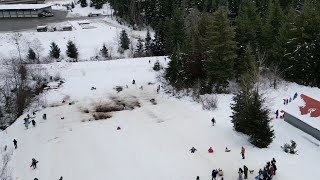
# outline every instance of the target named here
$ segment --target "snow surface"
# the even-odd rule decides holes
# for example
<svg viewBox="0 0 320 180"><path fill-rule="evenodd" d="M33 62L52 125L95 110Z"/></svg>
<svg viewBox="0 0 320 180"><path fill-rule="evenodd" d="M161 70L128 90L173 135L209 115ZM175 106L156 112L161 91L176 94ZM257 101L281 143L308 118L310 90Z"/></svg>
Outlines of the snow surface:
<svg viewBox="0 0 320 180"><path fill-rule="evenodd" d="M274 157L277 161L278 172L272 180L279 180L320 179L319 167L320 155L319 142L311 137L282 120L276 119L272 121L276 137L268 149L258 149L249 144L246 136L234 131L230 122L232 95L218 95L218 108L213 111L204 111L199 104L191 101L187 98L177 99L161 92L157 94L156 89L159 84L156 79L157 74L152 69L153 64L158 58L165 66L164 57L153 57L100 62L56 63L44 65L52 73L60 73L65 79L65 83L58 89L51 90L43 95L49 107L40 110L36 116L37 127L26 130L23 125L23 119L26 115L21 116L16 122L5 131L0 132L0 146L8 145L12 149L12 139L17 138L19 148L13 152L12 166L14 175L13 179L28 180L36 178L48 180L57 180L61 176L68 180L104 180L108 179L123 180L180 180L195 179L197 175L202 179L210 179L212 168L223 168L225 180L236 180L238 175L237 170L245 165L251 170L255 170L254 174L249 174L248 180L253 180L259 169ZM124 99L136 97L141 104L140 108L113 113L113 117L107 120L87 121L92 115L83 113L81 109L108 101L110 96L117 96ZM280 108L284 96L296 91L311 92L319 92L319 90L288 83L282 85L276 90L271 89L265 90L267 105L271 108ZM298 155L285 154L280 147L292 139L297 142ZM32 158L39 160L38 168L34 171L29 167ZM246 147L246 160L241 159L240 154L241 146ZM113 88L118 85L123 86L129 85L121 92L117 93ZM216 126L212 127L210 119L214 116L216 120ZM197 149L196 153L192 154L188 150L193 146ZM209 147L213 147L214 153L210 155L207 151ZM154 98L158 104L154 105L148 101ZM42 120L42 113L47 113L47 120ZM228 153L224 152L225 146L232 150ZM131 85L132 79L136 79L136 85ZM66 105L61 103L62 99L67 99ZM98 90L89 90L93 86ZM76 103L68 106L68 102ZM149 81L155 84L148 85ZM122 129L116 130L119 125ZM143 90L138 89L143 85Z"/></svg>
<svg viewBox="0 0 320 180"><path fill-rule="evenodd" d="M54 26L60 28L67 25L72 25L73 29L72 31L39 32L36 32L36 29L30 31L26 31L20 32L21 36L21 46L24 57L28 55L27 54L29 47L35 49L34 46L41 46L42 50L40 51L41 57L46 57L49 55L50 45L51 42L55 42L61 50L61 54L66 58L66 47L68 40L74 41L79 51L79 60L90 60L91 57L94 57L99 54L100 50L105 42L109 51L113 57L129 57L128 53L123 55L118 53L119 41L120 34L123 29L125 29L133 43L134 48L138 37L144 38L146 34L146 31L135 31L127 27L118 24L110 18L106 18L104 19L91 19L85 20L90 22L90 25L78 25L83 21L70 21L62 23L58 23L49 25L50 27ZM16 53L15 46L12 39L14 33L0 33L0 47L1 49L0 54L4 57L9 57ZM88 30L88 26L90 27Z"/></svg>

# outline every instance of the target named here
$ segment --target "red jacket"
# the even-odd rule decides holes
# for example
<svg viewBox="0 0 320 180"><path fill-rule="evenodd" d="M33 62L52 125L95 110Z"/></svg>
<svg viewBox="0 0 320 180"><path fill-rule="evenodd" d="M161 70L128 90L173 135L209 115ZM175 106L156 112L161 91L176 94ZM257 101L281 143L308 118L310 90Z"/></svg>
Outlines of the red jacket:
<svg viewBox="0 0 320 180"><path fill-rule="evenodd" d="M209 153L213 153L214 152L212 148L209 148L208 151Z"/></svg>

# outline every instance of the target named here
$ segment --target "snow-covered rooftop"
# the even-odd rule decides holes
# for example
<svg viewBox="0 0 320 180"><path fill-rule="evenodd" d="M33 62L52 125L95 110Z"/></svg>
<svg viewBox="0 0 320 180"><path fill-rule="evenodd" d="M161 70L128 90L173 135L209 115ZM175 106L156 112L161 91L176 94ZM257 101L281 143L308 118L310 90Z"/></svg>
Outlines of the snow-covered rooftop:
<svg viewBox="0 0 320 180"><path fill-rule="evenodd" d="M16 9L14 10L22 9L20 10L35 9L41 9L49 7L53 6L52 5L44 4L14 4L10 5L0 5L0 10L9 10Z"/></svg>
<svg viewBox="0 0 320 180"><path fill-rule="evenodd" d="M313 107L308 108L307 106L309 106L309 103L305 102L307 100L303 97L311 98L309 99L316 101L320 101L317 99L313 99L313 96L306 94L299 94L297 98L296 99L291 101L288 105L284 106L284 108L283 110L292 115L298 118L302 121L314 127L315 128L320 130L320 116L316 117L312 117L319 109L312 106Z"/></svg>

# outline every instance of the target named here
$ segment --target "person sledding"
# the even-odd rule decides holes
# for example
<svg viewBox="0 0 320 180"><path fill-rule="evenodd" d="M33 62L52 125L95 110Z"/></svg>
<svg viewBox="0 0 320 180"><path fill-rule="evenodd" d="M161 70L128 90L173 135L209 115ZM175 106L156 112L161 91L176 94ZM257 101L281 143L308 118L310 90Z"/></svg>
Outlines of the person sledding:
<svg viewBox="0 0 320 180"><path fill-rule="evenodd" d="M225 152L230 152L231 150L226 147L225 150Z"/></svg>
<svg viewBox="0 0 320 180"><path fill-rule="evenodd" d="M213 153L214 152L211 146L208 150L208 153Z"/></svg>
<svg viewBox="0 0 320 180"><path fill-rule="evenodd" d="M121 130L121 127L119 126L118 125L117 130Z"/></svg>
<svg viewBox="0 0 320 180"><path fill-rule="evenodd" d="M196 150L197 152L197 149L193 147L190 149L191 153L195 153Z"/></svg>
<svg viewBox="0 0 320 180"><path fill-rule="evenodd" d="M37 165L38 161L36 159L32 158L31 166L29 167L33 167L31 168L36 169L37 167Z"/></svg>

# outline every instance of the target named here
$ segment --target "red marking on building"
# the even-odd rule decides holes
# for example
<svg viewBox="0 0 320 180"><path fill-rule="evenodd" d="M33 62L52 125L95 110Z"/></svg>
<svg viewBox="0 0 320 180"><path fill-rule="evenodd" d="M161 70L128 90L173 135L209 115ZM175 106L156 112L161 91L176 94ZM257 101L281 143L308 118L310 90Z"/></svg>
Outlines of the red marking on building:
<svg viewBox="0 0 320 180"><path fill-rule="evenodd" d="M300 108L301 115L304 115L310 113L310 116L313 117L319 117L320 115L320 102L314 99L303 94L301 94L301 98L304 100L305 104L305 106L298 107Z"/></svg>

